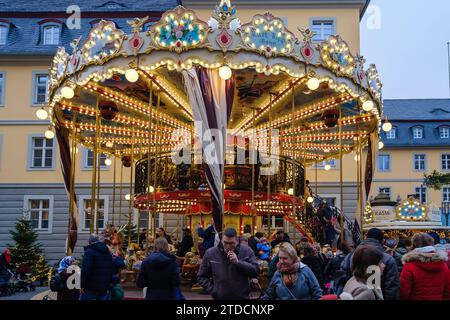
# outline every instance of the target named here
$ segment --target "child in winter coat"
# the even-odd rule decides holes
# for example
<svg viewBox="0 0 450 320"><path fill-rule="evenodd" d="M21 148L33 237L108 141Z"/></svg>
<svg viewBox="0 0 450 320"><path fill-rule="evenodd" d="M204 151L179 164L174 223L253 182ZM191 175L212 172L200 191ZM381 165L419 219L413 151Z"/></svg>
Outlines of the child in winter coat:
<svg viewBox="0 0 450 320"><path fill-rule="evenodd" d="M270 257L271 247L268 241L265 237L262 237L256 247L257 249L258 254L258 258L261 260L268 261Z"/></svg>

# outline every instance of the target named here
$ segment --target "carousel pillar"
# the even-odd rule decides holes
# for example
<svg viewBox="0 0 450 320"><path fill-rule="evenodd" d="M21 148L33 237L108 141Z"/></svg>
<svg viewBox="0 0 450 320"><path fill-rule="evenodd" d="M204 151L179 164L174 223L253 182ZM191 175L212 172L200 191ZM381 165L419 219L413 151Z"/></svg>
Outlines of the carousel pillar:
<svg viewBox="0 0 450 320"><path fill-rule="evenodd" d="M292 145L291 143L292 149L292 186L293 190L292 199L292 215L295 220L296 214L296 202L295 204L296 196L296 186L297 174L296 169L297 169L294 162L295 157L294 140L294 122L295 116L294 118L295 110L295 89L293 85L292 87L291 108L291 116L292 120L291 122L291 126L292 138L291 136ZM296 242L296 231L294 227L294 245Z"/></svg>
<svg viewBox="0 0 450 320"><path fill-rule="evenodd" d="M124 166L122 161L121 160L120 177L120 182L119 199L119 218L118 216L119 221L119 225L123 224L122 223L122 206L123 188L123 170Z"/></svg>
<svg viewBox="0 0 450 320"><path fill-rule="evenodd" d="M116 176L117 166L116 147L114 150L114 162L113 167L114 165L113 172L113 186L112 205L112 226L115 226L115 211L116 193Z"/></svg>
<svg viewBox="0 0 450 320"><path fill-rule="evenodd" d="M147 157L147 177L146 200L147 220L146 237L146 241L145 252L147 257L149 250L149 243L150 245L149 236L151 223L150 202L150 180L151 182L150 174L151 164L150 160L151 148L151 135L153 130L152 125L153 127L153 112L152 108L153 90L153 82L150 82L149 99L149 107L150 113L149 111L148 128L148 134Z"/></svg>
<svg viewBox="0 0 450 320"><path fill-rule="evenodd" d="M100 129L98 133L98 137L97 148L98 148L97 153L97 184L96 193L97 191L96 200L96 210L95 220L96 234L98 234L98 229L99 231L98 224L99 217L100 197L100 180L101 174L100 176L101 170L101 158L102 154L101 149L101 134ZM101 126L101 119L99 116L99 126Z"/></svg>
<svg viewBox="0 0 450 320"><path fill-rule="evenodd" d="M358 143L359 161L358 167L359 175L359 180L358 191L360 196L359 197L360 217L360 225L361 235L363 231L364 219L364 215L363 196L364 198L363 192L362 185L363 187L362 179L363 181L362 168L362 145L361 136L358 136L359 144Z"/></svg>
<svg viewBox="0 0 450 320"><path fill-rule="evenodd" d="M90 234L94 233L94 218L96 210L94 209L97 207L96 198L96 189L97 159L98 134L99 128L99 99L97 96L96 101L96 128L94 141L93 152L93 165L92 176L91 197L90 220Z"/></svg>
<svg viewBox="0 0 450 320"><path fill-rule="evenodd" d="M256 159L255 155L255 150L250 150L250 146L251 144L249 142L249 150L251 159L250 159L252 166L252 187L251 202L252 228L252 234L255 234L256 221L256 213L254 201L255 191L255 163ZM255 109L253 109L252 133L252 141L255 141Z"/></svg>
<svg viewBox="0 0 450 320"><path fill-rule="evenodd" d="M156 238L156 215L157 211L156 202L157 180L157 149L158 143L156 133L156 129L154 137L155 135L154 151L155 149L154 156L154 177L153 196L153 200L152 229L152 233L153 239L155 242ZM156 107L159 111L161 99L161 93L159 90L157 93L157 105ZM158 123L156 120L155 127L157 127Z"/></svg>
<svg viewBox="0 0 450 320"><path fill-rule="evenodd" d="M271 154L272 141L271 137L272 119L271 111L272 105L272 93L269 93L270 97L269 112L269 126L268 135L269 133L268 141L269 139L268 148L269 165L267 184L267 208L268 228L268 232L269 238L271 235L271 217L270 208L271 200L270 202L271 192L271 185L270 187L271 179L271 174L272 172L271 167L272 163Z"/></svg>
<svg viewBox="0 0 450 320"><path fill-rule="evenodd" d="M130 196L129 201L129 205L128 226L128 246L130 246L131 242L131 232L132 222L133 208L132 204L134 200L133 185L133 177L134 157L134 150L135 136L135 132L134 127L132 127L131 156L130 178L129 193Z"/></svg>
<svg viewBox="0 0 450 320"><path fill-rule="evenodd" d="M340 217L341 237L341 241L345 240L344 218L343 197L343 162L342 141L342 107L340 107L339 112L339 148L340 170L340 205L341 213Z"/></svg>

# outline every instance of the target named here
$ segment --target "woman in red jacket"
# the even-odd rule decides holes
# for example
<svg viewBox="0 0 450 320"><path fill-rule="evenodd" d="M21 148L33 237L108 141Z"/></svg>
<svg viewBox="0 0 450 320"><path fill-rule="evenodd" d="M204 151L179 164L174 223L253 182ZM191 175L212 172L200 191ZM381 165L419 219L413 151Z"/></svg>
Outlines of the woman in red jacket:
<svg viewBox="0 0 450 320"><path fill-rule="evenodd" d="M404 266L400 278L401 300L450 300L450 271L446 264L448 258L446 252L438 251L433 247L434 241L432 237L425 233L418 233L413 236L412 241L412 251L404 255L402 259Z"/></svg>

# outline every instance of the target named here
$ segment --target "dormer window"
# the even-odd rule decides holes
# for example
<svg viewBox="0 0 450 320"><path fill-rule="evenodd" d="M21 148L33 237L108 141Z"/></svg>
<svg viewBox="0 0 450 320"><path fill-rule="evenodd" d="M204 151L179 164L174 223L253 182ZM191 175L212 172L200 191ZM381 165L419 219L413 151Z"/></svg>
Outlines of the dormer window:
<svg viewBox="0 0 450 320"><path fill-rule="evenodd" d="M423 128L419 127L414 127L412 130L413 134L413 138L416 139L423 139Z"/></svg>
<svg viewBox="0 0 450 320"><path fill-rule="evenodd" d="M61 27L56 25L48 25L43 27L43 44L46 45L59 45L60 41Z"/></svg>
<svg viewBox="0 0 450 320"><path fill-rule="evenodd" d="M8 36L9 26L9 25L1 23L0 24L0 45L6 45Z"/></svg>
<svg viewBox="0 0 450 320"><path fill-rule="evenodd" d="M439 130L439 135L441 139L449 139L450 137L450 127L440 127Z"/></svg>
<svg viewBox="0 0 450 320"><path fill-rule="evenodd" d="M394 126L390 131L386 132L386 139L396 139L397 136L396 132L396 128Z"/></svg>

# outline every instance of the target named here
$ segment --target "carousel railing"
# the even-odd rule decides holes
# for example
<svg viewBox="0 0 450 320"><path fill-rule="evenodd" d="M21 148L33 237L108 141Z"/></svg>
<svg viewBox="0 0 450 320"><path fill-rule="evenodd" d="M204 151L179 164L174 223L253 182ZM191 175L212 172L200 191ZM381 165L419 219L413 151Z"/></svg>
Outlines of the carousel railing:
<svg viewBox="0 0 450 320"><path fill-rule="evenodd" d="M146 157L136 162L135 171L135 194L143 194L147 192L148 180L151 186L155 187L156 180L156 191L172 191L203 190L208 189L204 166L201 164L174 164L170 155L156 156L156 167L155 164L155 158L150 158L150 166ZM231 190L252 191L252 186L256 192L268 192L268 176L261 174L263 168L261 164L254 164L254 185L252 182L252 164L242 165L234 163L230 164L226 163L224 170L224 183L226 189ZM281 193L288 194L291 188L295 190L294 192L296 196L300 196L304 194L304 171L303 167L300 163L284 157L279 157L278 162L279 166L277 171L270 179L270 191L273 193ZM149 180L147 174L148 168L150 168L150 178ZM295 177L295 188L293 188L293 177Z"/></svg>

